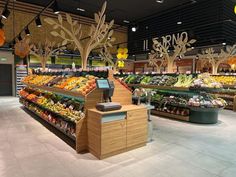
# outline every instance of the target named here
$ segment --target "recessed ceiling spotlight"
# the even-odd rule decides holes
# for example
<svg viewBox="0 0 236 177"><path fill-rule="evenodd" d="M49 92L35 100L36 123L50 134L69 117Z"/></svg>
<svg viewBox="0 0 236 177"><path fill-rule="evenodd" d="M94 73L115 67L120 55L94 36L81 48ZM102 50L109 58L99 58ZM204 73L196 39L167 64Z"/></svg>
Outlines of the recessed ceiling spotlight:
<svg viewBox="0 0 236 177"><path fill-rule="evenodd" d="M85 9L79 8L77 8L78 11L85 12Z"/></svg>
<svg viewBox="0 0 236 177"><path fill-rule="evenodd" d="M123 20L124 23L129 23L131 22L127 20Z"/></svg>
<svg viewBox="0 0 236 177"><path fill-rule="evenodd" d="M221 44L225 46L227 44L224 42Z"/></svg>
<svg viewBox="0 0 236 177"><path fill-rule="evenodd" d="M194 47L191 47L191 49L194 49Z"/></svg>
<svg viewBox="0 0 236 177"><path fill-rule="evenodd" d="M163 0L156 0L157 3L163 3L165 1Z"/></svg>
<svg viewBox="0 0 236 177"><path fill-rule="evenodd" d="M182 21L178 21L177 24L180 25L182 24Z"/></svg>

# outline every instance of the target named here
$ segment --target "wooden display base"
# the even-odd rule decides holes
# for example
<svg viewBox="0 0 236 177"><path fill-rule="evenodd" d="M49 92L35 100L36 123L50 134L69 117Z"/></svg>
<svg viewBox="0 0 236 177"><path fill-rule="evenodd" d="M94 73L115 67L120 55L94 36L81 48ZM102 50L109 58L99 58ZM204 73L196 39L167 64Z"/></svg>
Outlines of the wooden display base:
<svg viewBox="0 0 236 177"><path fill-rule="evenodd" d="M189 116L185 116L173 114L165 112L155 110L151 110L151 114L152 114L156 115L170 118L179 120L184 121L189 121Z"/></svg>
<svg viewBox="0 0 236 177"><path fill-rule="evenodd" d="M147 141L147 109L142 106L131 105L123 106L121 110L107 112L103 112L93 109L88 110L88 124L87 122L88 130L88 143L89 151L95 156L100 159L101 159L133 149L140 147L145 145Z"/></svg>

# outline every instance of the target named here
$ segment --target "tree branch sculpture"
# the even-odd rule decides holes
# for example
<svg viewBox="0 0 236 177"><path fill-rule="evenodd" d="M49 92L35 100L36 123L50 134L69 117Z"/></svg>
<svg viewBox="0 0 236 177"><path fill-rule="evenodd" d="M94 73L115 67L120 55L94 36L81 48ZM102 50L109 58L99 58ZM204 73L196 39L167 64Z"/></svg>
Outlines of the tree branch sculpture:
<svg viewBox="0 0 236 177"><path fill-rule="evenodd" d="M180 35L178 34L177 36L173 35L172 38L170 35L166 36L163 36L161 42L156 38L153 39L153 48L159 58L161 58L167 62L167 72L169 73L173 73L173 70L174 62L178 56L184 56L185 53L192 50L191 45L195 43L196 41L195 39L191 39L189 42L188 35L186 32L184 32ZM173 45L174 49L174 51L173 52L169 52L171 45ZM172 44L171 43L171 39L173 40Z"/></svg>
<svg viewBox="0 0 236 177"><path fill-rule="evenodd" d="M150 66L156 67L156 72L159 73L161 72L161 67L166 65L166 60L164 59L159 58L157 54L158 53L154 53L156 52L152 50L150 56L149 54L149 58L148 61ZM158 64L159 63L161 64Z"/></svg>
<svg viewBox="0 0 236 177"><path fill-rule="evenodd" d="M66 14L66 17L67 23L71 26L68 28L64 26L62 17L59 13L58 18L58 20L56 21L50 18L46 18L45 20L48 24L53 25L53 29L56 30L60 30L60 32L54 31L51 32L52 36L59 37L63 39L63 45L64 45L68 42L73 43L75 47L79 50L81 56L82 62L82 69L86 69L87 67L87 63L88 57L91 51L96 48L99 47L103 47L105 46L112 47L111 43L115 41L115 38L112 37L114 30L113 32L112 27L114 24L114 20L113 20L109 23L105 23L106 17L105 12L107 3L105 2L102 7L101 11L98 11L100 12L94 14L95 24L90 26L90 30L89 34L88 39L84 40L82 39L82 35L81 24L78 24L78 21L73 21L72 17L68 14Z"/></svg>
<svg viewBox="0 0 236 177"><path fill-rule="evenodd" d="M113 70L116 70L116 65L118 64L114 63L113 58L113 57L110 52L108 48L106 46L102 49L101 50L99 55L101 59L102 61L103 59L103 61L108 63L109 65L113 67Z"/></svg>
<svg viewBox="0 0 236 177"><path fill-rule="evenodd" d="M30 54L34 56L40 60L43 72L44 70L45 72L46 64L47 62L52 55L57 55L61 52L59 51L64 48L64 46L60 46L59 43L57 47L56 48L55 42L51 42L46 39L43 45L40 41L37 45L33 44L30 45Z"/></svg>
<svg viewBox="0 0 236 177"><path fill-rule="evenodd" d="M236 45L232 45L234 46L227 46L225 51L222 48L220 53L216 53L213 48L209 48L205 50L202 51L202 54L199 54L199 59L202 60L205 65L207 61L208 62L211 64L212 68L212 74L217 74L218 72L219 65L224 62L228 60L229 60L229 58L236 56Z"/></svg>

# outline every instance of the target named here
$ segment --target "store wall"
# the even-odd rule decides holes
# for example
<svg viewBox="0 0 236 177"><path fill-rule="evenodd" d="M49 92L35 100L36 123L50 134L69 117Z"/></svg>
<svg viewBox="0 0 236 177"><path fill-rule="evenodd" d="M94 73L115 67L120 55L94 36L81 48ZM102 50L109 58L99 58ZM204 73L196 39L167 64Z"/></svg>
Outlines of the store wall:
<svg viewBox="0 0 236 177"><path fill-rule="evenodd" d="M3 20L4 25L5 24L4 28L6 35L6 41L8 42L10 41L35 17L37 12L39 12L42 7L26 3L15 1L15 11L12 10L13 6L12 2L10 2L9 6L11 13L8 19L7 20ZM31 42L36 44L39 40L43 42L46 38L52 41L59 43L63 41L59 38L54 37L49 33L54 29L50 25L45 22L44 21L45 16L53 18L57 18L57 15L53 14L52 10L48 8L42 15L42 16L41 20L43 24L41 28L36 27L35 22L32 22L29 28L31 32ZM73 19L76 19L82 26L83 35L82 38L87 37L89 32L90 25L95 22L94 21L94 20L89 18L83 17L76 15L72 15ZM120 43L127 42L127 28L122 26L123 27L118 27L118 24L113 27L116 28L114 35L116 39L115 43ZM68 25L65 21L65 13L61 13L63 16L64 20L63 24L67 27ZM4 8L5 2L0 1L0 9ZM113 53L116 53L117 47L116 45L112 50ZM126 45L121 45L121 47L126 47ZM71 46L71 50L75 48ZM14 16L15 18L12 17Z"/></svg>
<svg viewBox="0 0 236 177"><path fill-rule="evenodd" d="M15 96L15 69L14 58L14 54L13 56L11 51L0 51L0 64L11 64L12 66L12 95Z"/></svg>

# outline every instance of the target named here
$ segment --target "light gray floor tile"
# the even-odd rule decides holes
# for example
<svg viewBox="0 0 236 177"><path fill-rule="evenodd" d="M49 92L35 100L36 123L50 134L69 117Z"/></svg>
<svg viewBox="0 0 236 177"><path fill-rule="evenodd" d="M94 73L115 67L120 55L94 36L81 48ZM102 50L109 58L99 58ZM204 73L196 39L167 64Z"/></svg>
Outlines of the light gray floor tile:
<svg viewBox="0 0 236 177"><path fill-rule="evenodd" d="M91 153L78 154L72 148L34 119L21 108L17 98L7 97L0 97L0 176L3 177L102 177L199 177L235 177L236 169L236 113L224 110L219 115L220 122L215 125L200 125L183 122L152 116L154 129L153 134L153 141L146 146L118 155L102 160L97 160Z"/></svg>

